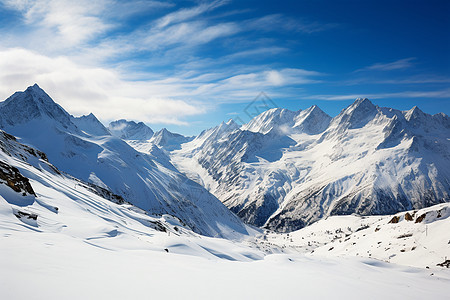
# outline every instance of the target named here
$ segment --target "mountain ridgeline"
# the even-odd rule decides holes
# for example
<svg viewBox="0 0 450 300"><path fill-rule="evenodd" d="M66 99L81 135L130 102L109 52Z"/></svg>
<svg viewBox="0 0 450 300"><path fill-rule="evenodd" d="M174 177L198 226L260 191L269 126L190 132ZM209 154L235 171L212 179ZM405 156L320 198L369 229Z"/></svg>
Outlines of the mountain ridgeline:
<svg viewBox="0 0 450 300"><path fill-rule="evenodd" d="M358 99L332 119L316 106L296 112L278 108L268 110L241 127L237 126L233 121L205 131L192 141L183 145L182 149L170 153L176 167L204 186L247 223L283 232L295 230L332 215L369 215L390 214L410 209L418 209L450 200L450 118L444 114L428 115L416 107L408 111L403 111L375 106L367 99Z"/></svg>
<svg viewBox="0 0 450 300"><path fill-rule="evenodd" d="M316 106L297 111L278 108L267 110L240 127L232 120L205 131L195 137L186 137L163 129L156 132L143 123L124 120L113 121L107 128L93 115L74 117L57 104L36 84L23 92L17 92L0 104L0 129L19 138L20 142L38 149L58 169L75 177L118 195L127 201L155 215L169 214L177 217L184 224L198 233L211 236L231 237L249 232L250 228L242 222L282 232L293 231L332 215L368 215L393 214L401 211L424 208L439 203L450 201L450 118L444 114L428 115L415 106L409 112L375 106L367 99L358 99L333 119Z"/></svg>

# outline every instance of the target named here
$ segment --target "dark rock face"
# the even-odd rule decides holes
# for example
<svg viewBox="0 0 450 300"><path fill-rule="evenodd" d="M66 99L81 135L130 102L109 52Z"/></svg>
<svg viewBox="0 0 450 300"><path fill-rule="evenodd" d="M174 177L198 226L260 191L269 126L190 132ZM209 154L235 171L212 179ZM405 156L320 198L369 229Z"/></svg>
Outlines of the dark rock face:
<svg viewBox="0 0 450 300"><path fill-rule="evenodd" d="M43 160L48 163L48 159L45 153L25 145L19 143L15 137L1 130L0 131L0 150L10 156L15 156L23 160L23 161L27 161L27 154L31 155ZM24 151L17 151L17 147L23 150Z"/></svg>
<svg viewBox="0 0 450 300"><path fill-rule="evenodd" d="M38 215L33 213L30 213L18 210L19 211L14 212L14 214L17 218L22 219L20 218L25 218L37 221Z"/></svg>
<svg viewBox="0 0 450 300"><path fill-rule="evenodd" d="M269 194L265 194L261 205L255 202L252 202L248 205L242 208L238 207L231 207L230 209L235 213L242 219L249 223L259 227L262 227L270 216L278 209L278 202L277 204L276 199Z"/></svg>
<svg viewBox="0 0 450 300"><path fill-rule="evenodd" d="M98 195L108 200L117 204L124 204L125 202L124 198L122 196L115 194L112 192L106 189L94 184L80 181L80 185L84 185L85 188Z"/></svg>
<svg viewBox="0 0 450 300"><path fill-rule="evenodd" d="M450 268L450 260L448 259L443 262L439 264L436 265L442 267Z"/></svg>
<svg viewBox="0 0 450 300"><path fill-rule="evenodd" d="M20 193L24 196L31 195L36 196L36 195L28 179L21 174L18 169L5 163L0 161L0 183L5 184L15 191L15 192Z"/></svg>
<svg viewBox="0 0 450 300"><path fill-rule="evenodd" d="M394 224L395 224L399 222L400 218L399 216L395 216L387 223Z"/></svg>

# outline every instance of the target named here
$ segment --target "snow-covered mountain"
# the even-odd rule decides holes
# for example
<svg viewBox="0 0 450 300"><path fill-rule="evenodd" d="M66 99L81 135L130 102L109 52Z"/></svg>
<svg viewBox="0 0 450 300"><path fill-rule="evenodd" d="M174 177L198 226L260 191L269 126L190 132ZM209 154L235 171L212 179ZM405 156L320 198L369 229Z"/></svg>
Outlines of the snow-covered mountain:
<svg viewBox="0 0 450 300"><path fill-rule="evenodd" d="M1 299L21 299L29 297L21 289L25 285L35 298L44 299L62 298L67 299L115 299L156 297L168 299L179 299L188 296L198 299L209 299L223 288L224 281L234 288L221 291L219 299L275 298L288 298L299 295L298 282L305 283L300 296L310 298L358 298L363 294L386 298L396 294L412 299L446 299L450 273L442 266L441 254L445 256L444 236L448 231L448 207L436 207L417 212L409 222L404 213L396 219L398 223L390 222L393 216L365 219L353 217L349 221L332 218L317 223L313 231L306 228L290 235L270 233L262 235L256 232L239 240L230 241L225 239L201 236L191 231L176 218L169 215L155 216L125 202L118 196L100 187L81 181L61 172L51 164L44 153L21 143L14 137L0 130L0 280L5 288L0 290ZM396 265L368 258L371 252L376 259L385 247L391 247L380 257L402 264ZM313 249L321 256L305 254ZM358 248L369 251L358 256ZM349 253L342 249L343 244L348 245ZM349 241L344 235L352 231ZM343 231L329 232L340 227ZM421 268L407 267L412 264ZM383 244L377 243L381 237Z"/></svg>
<svg viewBox="0 0 450 300"><path fill-rule="evenodd" d="M114 121L109 124L108 128L112 135L122 139L129 140L147 140L151 138L154 134L153 130L142 122L137 123L133 121L129 121L122 119L120 120Z"/></svg>
<svg viewBox="0 0 450 300"><path fill-rule="evenodd" d="M169 162L168 152L179 149L181 149L181 144L191 141L194 137L187 137L180 134L170 132L170 131L164 128L159 131L155 132L153 136L148 140L140 140L124 139L127 143L135 149L140 152L147 153L160 152Z"/></svg>
<svg viewBox="0 0 450 300"><path fill-rule="evenodd" d="M170 131L165 128L164 128L157 132L156 132L150 140L150 142L168 151L176 150L181 148L181 144L191 141L194 138L190 137L187 137L180 134L170 132Z"/></svg>
<svg viewBox="0 0 450 300"><path fill-rule="evenodd" d="M355 213L361 215L390 214L411 209L418 209L450 200L450 118L444 114L428 115L415 107L407 112L375 106L367 99L358 99L333 119L315 106L303 111L294 112L283 109L271 109L261 114L240 128L231 121L206 131L171 154L172 161L178 169L207 188L228 207L248 223L281 231L289 231L300 228L331 215L346 215Z"/></svg>
<svg viewBox="0 0 450 300"><path fill-rule="evenodd" d="M89 135L98 136L111 135L110 131L91 113L90 114L85 116L75 117L72 118L72 122L80 129L85 133Z"/></svg>
<svg viewBox="0 0 450 300"><path fill-rule="evenodd" d="M138 207L154 214L169 214L177 217L196 233L212 236L225 236L230 237L247 233L248 228L215 197L198 184L188 179L172 166L166 156L157 151L147 154L138 152L122 140L111 135L93 115L79 118L74 118L58 105L38 86L34 85L23 92L16 93L0 104L0 124L2 129L18 137L21 143L33 146L46 154L51 162L59 169L75 177L112 191Z"/></svg>

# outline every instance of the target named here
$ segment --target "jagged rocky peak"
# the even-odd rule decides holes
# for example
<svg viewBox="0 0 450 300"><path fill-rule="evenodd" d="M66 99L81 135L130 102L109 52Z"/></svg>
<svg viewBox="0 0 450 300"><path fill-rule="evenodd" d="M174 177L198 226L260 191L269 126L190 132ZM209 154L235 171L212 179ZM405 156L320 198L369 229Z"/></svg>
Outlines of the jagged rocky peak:
<svg viewBox="0 0 450 300"><path fill-rule="evenodd" d="M239 128L239 125L232 119L231 119L226 122L221 122L221 124L215 127L210 129L211 131L216 132L219 134L233 131ZM207 131L209 131L208 129Z"/></svg>
<svg viewBox="0 0 450 300"><path fill-rule="evenodd" d="M432 117L437 123L442 125L443 126L448 129L450 129L450 120L449 116L441 112L434 115Z"/></svg>
<svg viewBox="0 0 450 300"><path fill-rule="evenodd" d="M153 134L155 135L150 139L150 143L151 142L159 147L169 151L175 150L181 148L181 144L184 143L188 142L192 140L192 137L187 137L180 134L171 132L165 128L164 128Z"/></svg>
<svg viewBox="0 0 450 300"><path fill-rule="evenodd" d="M239 130L240 126L232 119L230 119L225 123L226 122L222 122L218 126L207 129L201 132L197 137L193 138L193 139L198 146L199 146L205 143L211 143L232 132L236 130Z"/></svg>
<svg viewBox="0 0 450 300"><path fill-rule="evenodd" d="M332 118L327 114L321 110L318 106L314 105L304 111L300 111L294 119L294 129L295 129L308 134L317 134L323 132L328 127L330 122Z"/></svg>
<svg viewBox="0 0 450 300"><path fill-rule="evenodd" d="M97 136L111 135L109 131L97 118L93 113L88 114L90 115L85 115L78 117L74 117L72 118L72 122L81 130L90 135Z"/></svg>
<svg viewBox="0 0 450 300"><path fill-rule="evenodd" d="M2 128L6 128L17 125L26 123L34 119L45 118L54 120L60 123L65 128L74 127L71 121L71 116L60 106L53 101L49 95L36 84L34 84L22 92L16 92L6 100L0 103L0 124Z"/></svg>
<svg viewBox="0 0 450 300"><path fill-rule="evenodd" d="M181 134L173 133L168 130L166 129L168 128L163 128L155 133L154 133L153 137L165 137L178 136L182 136Z"/></svg>
<svg viewBox="0 0 450 300"><path fill-rule="evenodd" d="M346 128L351 129L356 128L360 128L364 126L375 117L378 112L377 106L374 105L369 99L365 98L357 98L352 104L340 112L340 114L333 119L332 123L336 124L342 129Z"/></svg>
<svg viewBox="0 0 450 300"><path fill-rule="evenodd" d="M238 125L233 119L229 119L225 124L230 127L236 127L237 129Z"/></svg>
<svg viewBox="0 0 450 300"><path fill-rule="evenodd" d="M108 128L112 135L122 139L133 140L149 140L154 134L153 130L142 122L137 123L133 121L128 121L124 119L119 119L121 120L114 121L109 124Z"/></svg>
<svg viewBox="0 0 450 300"><path fill-rule="evenodd" d="M433 121L433 118L429 115L420 110L417 106L414 106L414 107L407 111L403 112L405 117L405 118L411 126L416 127L430 126Z"/></svg>
<svg viewBox="0 0 450 300"><path fill-rule="evenodd" d="M230 119L226 122L222 121L218 128L222 130L234 130L240 127L239 126L233 119Z"/></svg>
<svg viewBox="0 0 450 300"><path fill-rule="evenodd" d="M409 110L404 112L405 119L408 121L410 121L413 119L419 119L424 117L425 115L425 113L420 110L417 106L415 106Z"/></svg>
<svg viewBox="0 0 450 300"><path fill-rule="evenodd" d="M402 112L405 119L411 127L416 128L422 128L425 132L429 132L430 130L434 130L443 127L449 130L450 126L450 118L443 113L439 113L434 115L432 115L425 113L416 106L407 111Z"/></svg>
<svg viewBox="0 0 450 300"><path fill-rule="evenodd" d="M294 124L294 118L298 112L296 112L286 109L278 108L274 108L266 111L253 118L250 122L242 126L242 130L257 132L265 134L269 132L273 129L277 129L283 127L289 127L291 128Z"/></svg>
<svg viewBox="0 0 450 300"><path fill-rule="evenodd" d="M353 104L352 104L344 110L345 114L352 115L362 116L368 113L370 113L376 111L376 106L367 98L357 98L354 102Z"/></svg>

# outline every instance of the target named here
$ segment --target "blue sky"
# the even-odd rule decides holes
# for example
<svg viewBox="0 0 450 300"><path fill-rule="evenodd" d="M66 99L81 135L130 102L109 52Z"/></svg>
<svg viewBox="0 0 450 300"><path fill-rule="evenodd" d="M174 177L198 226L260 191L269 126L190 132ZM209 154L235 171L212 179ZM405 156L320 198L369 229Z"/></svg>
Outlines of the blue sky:
<svg viewBox="0 0 450 300"><path fill-rule="evenodd" d="M36 82L73 115L93 113L105 123L118 118L143 121L156 130L163 127L185 134L195 134L230 118L249 121L245 109L262 91L270 98L272 105L297 110L316 104L333 117L358 97L368 97L375 104L405 110L417 105L427 113L450 112L450 1L368 1L321 1L136 1L0 0L0 95L1 99Z"/></svg>

